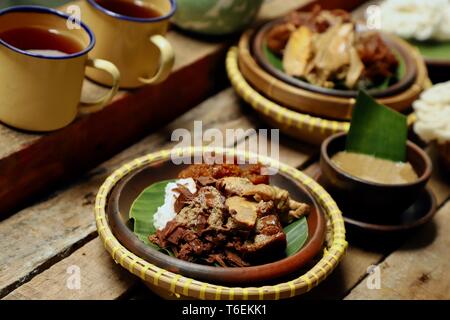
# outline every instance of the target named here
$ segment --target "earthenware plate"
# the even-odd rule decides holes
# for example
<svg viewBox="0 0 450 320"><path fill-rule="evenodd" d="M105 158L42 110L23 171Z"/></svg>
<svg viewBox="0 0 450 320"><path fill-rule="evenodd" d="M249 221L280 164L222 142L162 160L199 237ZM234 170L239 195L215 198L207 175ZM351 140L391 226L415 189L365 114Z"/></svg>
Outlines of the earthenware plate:
<svg viewBox="0 0 450 320"><path fill-rule="evenodd" d="M249 30L242 35L239 44L238 56L239 72L251 86L253 91L258 91L266 98L282 106L298 112L315 116L325 119L346 120L350 120L356 99L352 97L341 97L323 94L291 85L275 77L258 64L251 52L250 47L253 30ZM431 83L428 78L426 66L418 51L403 40L399 40L402 46L412 54L418 71L415 82L405 90L395 95L378 98L377 101L399 112L407 113L410 111L412 103L417 100L423 90L431 85ZM257 99L255 103L261 103Z"/></svg>
<svg viewBox="0 0 450 320"><path fill-rule="evenodd" d="M278 79L296 87L327 95L339 97L347 97L354 98L358 95L356 90L351 90L326 88L311 84L298 78L288 75L283 71L281 58L272 52L267 46L267 35L271 28L283 22L282 18L281 20L276 20L266 24L257 30L251 44L252 53L259 64L268 72ZM415 80L417 73L417 67L413 56L399 42L396 37L385 34L381 34L382 38L385 42L393 51L396 55L399 61L399 72L400 80L386 88L375 88L367 90L369 94L376 98L392 96L406 90Z"/></svg>
<svg viewBox="0 0 450 320"><path fill-rule="evenodd" d="M280 172L270 177L270 184L288 190L294 199L308 203L312 206L312 210L307 219L309 232L307 241L299 251L295 254L270 263L248 267L226 268L209 266L188 262L172 257L150 247L139 240L128 226L130 208L134 200L140 195L143 190L155 182L175 178L186 165L175 165L170 161L161 161L132 171L119 181L113 189L108 200L107 211L108 222L115 237L130 251L147 261L159 267L184 276L213 283L239 285L261 283L294 274L314 258L321 251L325 235L325 217L317 203L307 189L289 175Z"/></svg>

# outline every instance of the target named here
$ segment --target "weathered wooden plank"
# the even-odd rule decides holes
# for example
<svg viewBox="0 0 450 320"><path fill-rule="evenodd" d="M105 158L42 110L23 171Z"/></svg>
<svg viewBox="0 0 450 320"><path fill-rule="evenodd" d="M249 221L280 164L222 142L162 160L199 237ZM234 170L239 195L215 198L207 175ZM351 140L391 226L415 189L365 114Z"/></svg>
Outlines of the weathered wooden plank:
<svg viewBox="0 0 450 320"><path fill-rule="evenodd" d="M367 274L369 266L378 264L388 253L392 251L392 248L386 248L380 251L372 251L356 247L351 245L349 248L346 256L339 266L331 276L317 288L306 295L301 299L336 299L344 297L354 286L364 279ZM295 153L295 142L292 148L285 151L284 146L281 152L281 160L294 165L298 158ZM23 286L14 291L11 295L13 298L16 294L28 297L32 297L32 291L27 289L27 287ZM45 285L36 285L33 278L29 285L40 292L38 296L42 297L42 292L46 292ZM307 169L305 173L313 173L318 164L314 164ZM150 292L146 298L155 298ZM213 102L216 104L222 99L217 99ZM52 299L52 296L44 296ZM193 119L198 119L195 115Z"/></svg>
<svg viewBox="0 0 450 320"><path fill-rule="evenodd" d="M381 262L385 257L402 245L402 239L398 239L388 245L376 246L376 244L370 248L365 248L359 247L351 242L346 255L337 268L329 278L314 290L303 297L306 299L339 299L343 298L357 285L365 287L366 280L364 280L367 276L371 266L375 266ZM436 195L438 205L441 205L450 195L450 190L449 186L443 179L438 169L433 175L430 181L429 186ZM317 162L313 164L304 171L313 177L316 176L319 165ZM424 228L432 228L436 222L432 222ZM435 161L436 155L431 151L431 158ZM414 254L421 255L420 249ZM427 231L417 230L421 233ZM392 273L397 272L393 268ZM351 294L347 297L353 298Z"/></svg>
<svg viewBox="0 0 450 320"><path fill-rule="evenodd" d="M368 266L376 264L385 257L389 250L381 252L367 251L357 247L350 246L347 255L341 263L337 270L332 274L330 278L309 294L303 297L307 299L324 298L341 298L354 286L366 276ZM222 110L227 107L231 109L233 114L239 113L236 97L228 90L212 98L200 107L193 110L184 116L183 121L191 122L200 118L202 114L206 128L216 127L218 123L222 123L225 121L223 112L212 113L205 113L211 106L215 106L218 110ZM291 141L291 145L288 149L284 148L284 142L281 154L281 160L295 166L298 160L307 159L306 155L296 153L296 143ZM249 128L242 125L249 122L251 115L247 115L240 123L239 117L229 120L225 127L230 128L230 123L236 123L231 127L242 128ZM125 152L111 160L111 166L115 167L126 160L129 160L130 155ZM161 135L167 137L171 130L182 127L175 122ZM16 290L16 294L27 295L26 288L22 286ZM312 165L307 171L307 173L313 172L316 165ZM34 285L34 278L29 284L34 288L39 288L40 286ZM147 152L143 144L140 153L142 154ZM45 285L39 291L46 292ZM229 104L224 101L232 102ZM87 259L91 259L88 255Z"/></svg>
<svg viewBox="0 0 450 320"><path fill-rule="evenodd" d="M137 281L130 273L124 272L120 266L115 264L111 258L106 253L102 243L98 237L79 249L65 259L49 268L49 269L33 278L33 282L25 283L21 288L21 290L17 290L5 297L6 300L31 300L47 299L84 300L115 299L126 293L128 289ZM83 257L91 257L87 260ZM77 278L79 274L79 283Z"/></svg>
<svg viewBox="0 0 450 320"><path fill-rule="evenodd" d="M204 103L191 112L186 114L173 123L166 129L152 135L103 164L85 177L71 188L55 195L49 200L26 209L0 223L0 293L10 286L27 276L35 269L45 264L50 259L57 259L59 255L79 241L86 238L96 230L92 214L92 206L96 191L100 185L111 171L121 164L133 158L167 146L173 129L182 128L192 129L193 123L201 115L205 117L204 125L208 128L208 121L221 121L223 126L228 126L228 122L241 118L239 106L234 104L219 104L215 99L213 103ZM227 91L227 96L232 98L232 91ZM212 126L218 126L215 122Z"/></svg>
<svg viewBox="0 0 450 320"><path fill-rule="evenodd" d="M329 299L341 299L360 281L364 278L368 271L368 267L379 262L383 255L382 253L365 250L355 246L349 245L345 256L338 266L329 277L316 288L300 298L306 300Z"/></svg>
<svg viewBox="0 0 450 320"><path fill-rule="evenodd" d="M294 148L292 148L293 154L292 152L293 157L289 157L289 160L283 159L282 160L291 164L291 165L295 165L295 161L297 161L297 156L295 156L296 143L293 143ZM16 296L19 297L24 293L22 293L19 291L17 291L25 286L22 286L13 293L18 295ZM119 156L114 159L115 160L117 165L121 163L122 163L123 159L121 161L120 156ZM235 121L232 120L231 122L233 122L236 124L236 125L232 127L239 127L239 120L235 120ZM88 198L86 202L89 202L89 197L92 201L93 194L91 194L86 198ZM106 170L104 168L100 168L97 170L97 173L99 173L104 170ZM39 288L44 289L45 289L45 285L43 286L39 286ZM56 267L62 262L60 262L56 264L55 267ZM43 272L50 272L51 269L48 270ZM53 275L53 274L57 275L57 273L52 273L49 275ZM41 282L44 284L48 282L46 281ZM30 281L33 281L38 277L34 278ZM198 117L194 117L193 119L198 119ZM246 120L245 121L249 122L247 117ZM33 289L37 287L33 285ZM107 253L105 252L104 253L107 257ZM127 157L127 155L123 155L125 156L126 159ZM54 278L52 277L48 278L50 279ZM32 283L33 282L28 283L31 285ZM75 255L78 251L73 254ZM26 295L27 294L23 295L25 297ZM93 252L96 250L92 250ZM0 267L0 271L2 270ZM122 153L125 154L126 152ZM26 292L30 293L29 291ZM91 255L88 256L91 257ZM99 298L99 296L96 297ZM0 227L1 229L1 224ZM88 252L90 251L85 251ZM68 259L71 257L67 258ZM36 270L39 271L41 270ZM111 279L113 278L108 278Z"/></svg>
<svg viewBox="0 0 450 320"><path fill-rule="evenodd" d="M445 300L450 299L450 276L448 272L450 268L450 253L448 249L450 245L450 202L440 209L432 223L426 226L408 240L401 248L390 255L379 264L380 289L369 289L365 280L358 284L345 299L434 299ZM374 273L371 277L376 276Z"/></svg>
<svg viewBox="0 0 450 320"><path fill-rule="evenodd" d="M202 120L204 128L216 128L222 131L232 128L241 128L245 129L258 127L259 123L253 121L251 116L242 115L239 100L232 90L228 89L206 101L157 133L152 135L106 162L94 170L75 185L56 194L53 198L24 210L0 223L0 296L4 295L32 277L33 273L39 273L47 267L67 255L66 251L72 252L74 244L92 236L95 232L95 225L92 213L92 206L96 191L107 175L120 165L134 158L169 145L171 132L175 129L182 128L192 130L195 120ZM281 158L294 165L299 165L308 159L308 154L292 151L296 148L292 145L280 151Z"/></svg>
<svg viewBox="0 0 450 320"><path fill-rule="evenodd" d="M56 132L45 134L26 134L0 125L0 167L0 218L10 215L13 211L24 207L38 195L43 194L59 183L76 177L81 173L104 161L126 147L154 131L196 105L209 96L226 86L226 79L223 62L226 50L234 38L221 38L221 42L210 42L192 38L172 31L167 35L176 52L176 63L174 71L167 81L155 86L147 86L140 89L126 92L122 91L108 107L94 114L81 117L65 128ZM281 15L305 3L307 0L283 2L279 0L270 1L269 7L263 6L259 21L273 17L273 8L278 7L277 15ZM106 89L100 86L86 82L83 100L88 100Z"/></svg>

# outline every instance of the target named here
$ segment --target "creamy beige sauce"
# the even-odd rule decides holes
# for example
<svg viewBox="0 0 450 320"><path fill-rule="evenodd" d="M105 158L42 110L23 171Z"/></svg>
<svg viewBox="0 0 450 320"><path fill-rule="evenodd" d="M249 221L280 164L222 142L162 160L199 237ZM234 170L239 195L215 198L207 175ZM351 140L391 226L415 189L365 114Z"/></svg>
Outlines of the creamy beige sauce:
<svg viewBox="0 0 450 320"><path fill-rule="evenodd" d="M342 151L334 155L332 158L333 163L345 172L361 179L373 182L387 184L400 184L413 182L419 178L410 163L405 163L376 158L368 155Z"/></svg>

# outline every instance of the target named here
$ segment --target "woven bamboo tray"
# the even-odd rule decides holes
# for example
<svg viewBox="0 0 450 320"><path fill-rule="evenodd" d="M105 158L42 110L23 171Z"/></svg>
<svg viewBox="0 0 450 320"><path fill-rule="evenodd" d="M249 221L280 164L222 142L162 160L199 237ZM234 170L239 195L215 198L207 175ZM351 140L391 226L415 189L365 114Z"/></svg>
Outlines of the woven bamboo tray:
<svg viewBox="0 0 450 320"><path fill-rule="evenodd" d="M340 120L350 120L356 98L351 98L337 97L314 92L299 88L286 83L278 79L267 72L255 61L250 51L250 43L253 31L249 30L242 35L239 44L239 67L242 74L251 85L260 92L264 93L266 97L293 110L325 118ZM405 51L410 53L417 66L417 73L415 81L410 87L398 94L377 99L381 103L390 107L400 112L404 112L411 108L412 102L415 101L426 86L429 80L427 75L426 66L419 52L405 41L397 37L391 36L400 46L404 47Z"/></svg>
<svg viewBox="0 0 450 320"><path fill-rule="evenodd" d="M240 71L238 64L238 47L231 47L227 55L226 62L226 69L232 85L236 92L240 96L255 109L262 118L272 126L279 129L286 134L297 139L313 144L318 145L329 136L335 133L348 131L350 124L348 121L344 121L330 120L312 116L308 114L293 111L270 100L253 88L246 80ZM414 124L415 116L413 113L408 116L408 125Z"/></svg>
<svg viewBox="0 0 450 320"><path fill-rule="evenodd" d="M106 249L116 262L141 279L156 293L166 298L173 298L219 300L262 300L290 298L307 292L324 280L334 269L343 258L347 245L343 217L335 202L323 188L312 179L294 168L267 157L232 149L191 148L167 150L149 154L131 161L115 171L112 175L108 177L99 190L96 198L95 209L95 218L99 235L103 242ZM159 161L170 159L172 152L185 156L204 152L242 157L246 159L255 158L263 165L276 168L285 174L302 183L322 207L327 219L327 239L321 259L308 271L302 275L292 280L274 285L258 287L228 287L211 284L187 278L160 268L140 258L121 244L113 235L107 220L105 211L109 195L114 186L131 171L141 168Z"/></svg>

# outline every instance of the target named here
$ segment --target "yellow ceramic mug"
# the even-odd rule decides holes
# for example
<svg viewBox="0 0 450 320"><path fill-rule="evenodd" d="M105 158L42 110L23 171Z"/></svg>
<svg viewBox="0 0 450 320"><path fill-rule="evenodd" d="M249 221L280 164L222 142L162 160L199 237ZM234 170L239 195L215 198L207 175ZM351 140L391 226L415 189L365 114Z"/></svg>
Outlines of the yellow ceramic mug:
<svg viewBox="0 0 450 320"><path fill-rule="evenodd" d="M176 10L175 0L139 0L140 4L157 11L159 16L147 18L132 16L105 8L96 0L86 0L82 2L81 13L82 20L88 24L96 34L97 44L92 53L92 57L102 57L111 61L121 70L121 87L128 88L134 88L149 84L154 84L164 81L172 70L174 62L174 53L172 47L165 37L169 24L169 20ZM100 72L93 70L88 70L88 77L100 83L110 85L110 79ZM134 4L134 0L113 0Z"/></svg>
<svg viewBox="0 0 450 320"><path fill-rule="evenodd" d="M92 32L86 25L82 24L75 28L69 28L67 23L69 16L56 10L37 6L16 6L0 11L0 121L17 128L33 131L49 131L62 128L74 120L78 113L88 113L97 111L107 104L117 92L120 74L117 68L110 62L98 59L89 59L88 54L95 44L95 38ZM90 104L79 104L86 67L90 67L101 70L106 71L112 79L112 88L105 96ZM67 43L81 50L70 53L64 51Z"/></svg>

